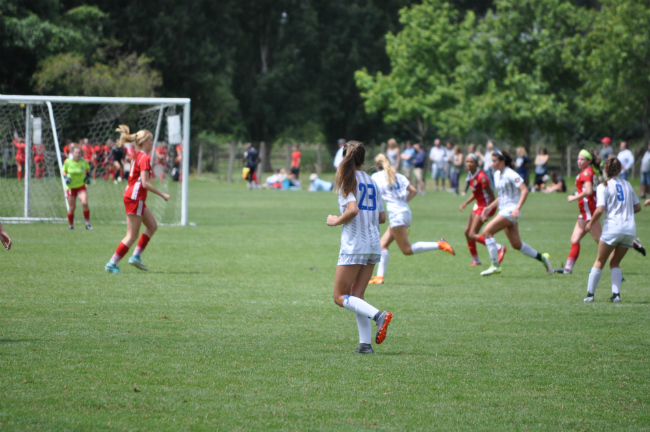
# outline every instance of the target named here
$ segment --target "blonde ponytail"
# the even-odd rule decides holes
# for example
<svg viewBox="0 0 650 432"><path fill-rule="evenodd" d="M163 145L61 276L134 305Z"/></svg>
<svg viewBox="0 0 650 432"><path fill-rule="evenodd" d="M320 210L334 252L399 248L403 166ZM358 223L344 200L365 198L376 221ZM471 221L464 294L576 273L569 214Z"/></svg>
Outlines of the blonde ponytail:
<svg viewBox="0 0 650 432"><path fill-rule="evenodd" d="M362 168L363 164L365 161L365 148L363 144L356 141L349 141L344 145L343 150L344 158L337 170L334 189L342 192L343 196L345 197L355 192L357 187L356 176L356 172L357 168Z"/></svg>
<svg viewBox="0 0 650 432"><path fill-rule="evenodd" d="M126 125L120 125L115 131L120 132L120 136L119 141L115 144L119 147L122 147L126 143L133 143L137 149L141 149L143 144L149 137L153 137L152 133L147 130L140 130L134 134L130 134L130 128Z"/></svg>
<svg viewBox="0 0 650 432"><path fill-rule="evenodd" d="M375 158L375 165L378 170L383 170L386 174L387 180L389 185L391 186L395 185L396 181L395 170L390 163L386 156L380 153Z"/></svg>

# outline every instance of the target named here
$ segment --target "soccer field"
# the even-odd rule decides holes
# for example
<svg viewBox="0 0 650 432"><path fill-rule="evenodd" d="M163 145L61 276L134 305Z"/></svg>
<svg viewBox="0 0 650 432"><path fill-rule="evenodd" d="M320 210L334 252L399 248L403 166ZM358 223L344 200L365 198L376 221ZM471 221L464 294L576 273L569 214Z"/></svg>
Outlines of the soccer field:
<svg viewBox="0 0 650 432"><path fill-rule="evenodd" d="M412 200L413 219L410 240L434 241L443 236L456 248L456 257L437 251L405 258L394 243L384 285L368 287L366 300L395 314L385 342L375 348L376 355L357 355L358 335L354 314L333 304L332 288L340 241L340 229L325 226L326 215L338 212L335 194L246 189L243 184L227 185L205 178L190 180L189 219L196 227L161 226L142 257L152 271L140 272L122 260L120 276L102 270L126 231L123 224L97 224L92 232L84 231L78 208L77 229L71 232L62 224L6 225L15 245L10 252L0 251L0 430L470 430L650 430L650 298L648 260L632 250L623 261L622 304L610 304L609 268L605 269L593 304L583 304L589 271L596 256L596 243L585 237L573 275L547 275L541 264L509 248L501 274L482 279L478 273L490 263L486 248L478 245L483 267L472 267L463 232L470 209L460 212L461 197L433 191ZM541 252L549 252L555 267L563 264L568 253L578 205L566 203L566 195L531 194L524 207L520 224L522 239ZM638 236L650 247L650 207L637 216ZM502 232L496 238L507 243Z"/></svg>

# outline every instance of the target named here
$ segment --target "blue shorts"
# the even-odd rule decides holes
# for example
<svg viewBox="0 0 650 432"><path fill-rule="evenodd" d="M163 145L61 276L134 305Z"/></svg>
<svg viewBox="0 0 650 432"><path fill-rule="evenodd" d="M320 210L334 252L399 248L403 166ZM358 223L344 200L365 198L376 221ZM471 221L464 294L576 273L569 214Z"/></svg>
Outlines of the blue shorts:
<svg viewBox="0 0 650 432"><path fill-rule="evenodd" d="M650 185L650 172L646 172L648 173L641 173L641 184Z"/></svg>

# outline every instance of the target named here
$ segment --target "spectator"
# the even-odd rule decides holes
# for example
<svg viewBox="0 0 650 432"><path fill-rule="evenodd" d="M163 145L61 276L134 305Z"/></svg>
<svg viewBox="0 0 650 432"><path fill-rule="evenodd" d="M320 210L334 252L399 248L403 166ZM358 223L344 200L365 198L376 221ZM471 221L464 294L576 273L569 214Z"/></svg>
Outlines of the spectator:
<svg viewBox="0 0 650 432"><path fill-rule="evenodd" d="M312 173L310 176L310 181L311 183L309 188L309 192L326 191L333 191L333 183L329 182L319 179L317 173Z"/></svg>
<svg viewBox="0 0 650 432"><path fill-rule="evenodd" d="M454 147L452 142L448 141L445 148L445 172L446 176L449 180L450 186L448 192L453 192L453 187L451 179L452 168L453 164L454 152ZM444 183L443 188L444 190Z"/></svg>
<svg viewBox="0 0 650 432"><path fill-rule="evenodd" d="M402 172L405 177L412 183L413 164L415 156L415 151L410 141L406 141L405 145L405 149L402 153L400 158L402 163Z"/></svg>
<svg viewBox="0 0 650 432"><path fill-rule="evenodd" d="M600 151L600 159L603 164L604 164L607 159L612 155L613 157L614 153L613 149L611 146L611 140L609 137L605 137L601 139L602 147Z"/></svg>
<svg viewBox="0 0 650 432"><path fill-rule="evenodd" d="M431 163L431 175L435 182L435 190L439 190L439 179L442 179L442 188L444 191L445 185L445 176L446 154L446 149L442 147L439 139L435 139L434 145L431 149L429 154L429 158Z"/></svg>
<svg viewBox="0 0 650 432"><path fill-rule="evenodd" d="M464 161L464 157L458 145L453 148L454 153L452 157L452 162L450 170L450 179L451 185L456 195L460 194L459 193L459 182L461 171Z"/></svg>
<svg viewBox="0 0 650 432"><path fill-rule="evenodd" d="M386 154L387 158L392 166L397 172L398 167L399 169L400 155L398 145L395 139L391 138L388 142L388 148Z"/></svg>
<svg viewBox="0 0 650 432"><path fill-rule="evenodd" d="M543 178L547 173L547 168L549 156L547 151L545 148L541 148L535 160L535 182L534 189L537 191L541 190L545 185L545 182Z"/></svg>
<svg viewBox="0 0 650 432"><path fill-rule="evenodd" d="M629 150L626 142L622 141L620 144L620 151L617 156L622 166L621 173L617 176L621 179L628 181L629 179L629 172L632 168L634 164L635 160L634 156L630 150Z"/></svg>
<svg viewBox="0 0 650 432"><path fill-rule="evenodd" d="M515 160L516 172L523 178L525 186L529 188L529 182L528 169L532 160L528 156L525 148L521 146L516 148L516 158Z"/></svg>
<svg viewBox="0 0 650 432"><path fill-rule="evenodd" d="M336 153L334 159L333 165L335 169L338 169L339 165L342 163L343 159L343 148L346 142L345 139L341 138L339 139L338 140L338 144L339 148Z"/></svg>
<svg viewBox="0 0 650 432"><path fill-rule="evenodd" d="M641 198L645 199L650 191L650 142L646 151L643 156L641 164Z"/></svg>
<svg viewBox="0 0 650 432"><path fill-rule="evenodd" d="M281 172L279 169L276 169L273 175L270 176L266 178L264 186L270 188L274 188L278 189L282 188L282 182L284 181L285 177Z"/></svg>
<svg viewBox="0 0 650 432"><path fill-rule="evenodd" d="M546 193L561 192L566 193L567 190L565 181L563 177L556 172L552 172L550 178L552 184L544 188L543 192ZM544 176L547 177L549 176Z"/></svg>
<svg viewBox="0 0 650 432"><path fill-rule="evenodd" d="M422 148L421 144L415 144L414 147L415 152L414 167L414 173L416 180L417 184L416 188L418 192L418 194L423 195L425 194L424 173L424 167L426 160L426 154Z"/></svg>
<svg viewBox="0 0 650 432"><path fill-rule="evenodd" d="M299 178L299 174L301 163L301 153L299 149L298 145L295 145L292 152L291 157L292 162L291 163L291 172L295 177L297 179Z"/></svg>
<svg viewBox="0 0 650 432"><path fill-rule="evenodd" d="M497 149L492 140L487 140L486 148L483 159L484 164L483 166L483 170L488 176L490 180L490 183L493 188L494 184L494 170L492 164L492 154L495 150L499 150Z"/></svg>
<svg viewBox="0 0 650 432"><path fill-rule="evenodd" d="M243 156L244 156L244 162L249 170L247 174L246 179L248 182L248 188L253 189L259 187L254 181L254 174L257 166L259 162L259 154L258 152L251 143L247 144L247 149Z"/></svg>

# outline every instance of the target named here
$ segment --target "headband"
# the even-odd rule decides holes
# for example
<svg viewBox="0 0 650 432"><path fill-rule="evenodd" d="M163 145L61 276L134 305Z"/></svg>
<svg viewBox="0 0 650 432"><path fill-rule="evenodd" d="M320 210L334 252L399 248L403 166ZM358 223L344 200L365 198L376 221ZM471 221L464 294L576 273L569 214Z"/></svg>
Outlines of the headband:
<svg viewBox="0 0 650 432"><path fill-rule="evenodd" d="M471 153L466 156L466 159L471 158L473 158L477 163L478 161L478 156L476 154L472 153Z"/></svg>
<svg viewBox="0 0 650 432"><path fill-rule="evenodd" d="M584 157L590 161L594 158L593 157L591 153L584 149L582 149L579 153L579 155Z"/></svg>

